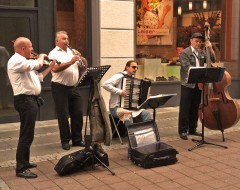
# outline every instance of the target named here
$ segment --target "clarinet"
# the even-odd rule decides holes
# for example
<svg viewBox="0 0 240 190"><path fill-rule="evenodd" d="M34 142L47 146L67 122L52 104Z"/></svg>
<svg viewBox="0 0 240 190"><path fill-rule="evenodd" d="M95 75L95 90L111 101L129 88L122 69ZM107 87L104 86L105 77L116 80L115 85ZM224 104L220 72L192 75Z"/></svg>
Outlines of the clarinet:
<svg viewBox="0 0 240 190"><path fill-rule="evenodd" d="M78 61L76 61L78 65L78 66L86 68L86 66L83 62L81 58L80 57ZM68 44L67 43L67 47L71 50L74 55L76 55L76 54L73 48Z"/></svg>

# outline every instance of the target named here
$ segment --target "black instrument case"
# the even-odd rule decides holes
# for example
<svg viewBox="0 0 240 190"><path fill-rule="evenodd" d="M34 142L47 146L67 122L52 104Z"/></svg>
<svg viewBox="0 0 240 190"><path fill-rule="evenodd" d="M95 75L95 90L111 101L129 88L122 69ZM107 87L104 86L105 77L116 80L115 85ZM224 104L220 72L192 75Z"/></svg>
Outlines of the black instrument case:
<svg viewBox="0 0 240 190"><path fill-rule="evenodd" d="M85 149L80 150L64 156L61 158L55 166L54 168L57 173L61 176L73 173L86 167L88 167L92 166L92 167L100 162L104 163L107 166L109 166L109 162L107 153L103 150L100 144L95 144L92 151L89 151L84 148Z"/></svg>
<svg viewBox="0 0 240 190"><path fill-rule="evenodd" d="M133 163L142 167L146 168L150 168L167 165L173 164L177 162L177 159L176 154L178 154L177 150L175 149L171 146L165 143L161 142L160 143L160 139L156 123L153 121L147 121L149 122L145 122L135 123L127 127L128 136L129 140L129 145L131 149L131 159Z"/></svg>

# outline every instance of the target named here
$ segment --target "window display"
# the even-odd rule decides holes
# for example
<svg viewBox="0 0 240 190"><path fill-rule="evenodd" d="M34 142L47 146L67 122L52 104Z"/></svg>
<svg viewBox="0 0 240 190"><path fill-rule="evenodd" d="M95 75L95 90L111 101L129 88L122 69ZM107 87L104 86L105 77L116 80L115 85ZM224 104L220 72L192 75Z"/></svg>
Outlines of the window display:
<svg viewBox="0 0 240 190"><path fill-rule="evenodd" d="M190 38L192 33L199 32L204 35L204 25L206 21L210 24L211 30L211 42L215 51L218 64L220 61L220 53L223 54L224 49L221 50L220 42L222 18L222 0L217 1L220 3L214 4L215 0L207 0L207 7L203 7L202 1L193 1L189 7L189 1L185 0L178 1L170 0L136 0L136 56L139 66L138 77L148 79L152 81L180 81L180 67L179 56L182 50L190 45ZM178 15L177 9L180 5L181 9L181 15Z"/></svg>
<svg viewBox="0 0 240 190"><path fill-rule="evenodd" d="M180 79L180 63L176 61L171 61L169 62L168 60L159 58L137 58L138 66L139 66L139 70L137 73L136 77L138 78L145 79L153 81L179 81Z"/></svg>

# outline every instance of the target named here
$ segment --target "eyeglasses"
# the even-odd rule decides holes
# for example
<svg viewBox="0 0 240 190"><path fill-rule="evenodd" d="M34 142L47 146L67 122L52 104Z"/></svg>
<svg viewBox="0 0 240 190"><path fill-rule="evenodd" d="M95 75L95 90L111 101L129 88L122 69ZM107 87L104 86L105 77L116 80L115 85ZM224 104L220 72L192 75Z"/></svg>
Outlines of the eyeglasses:
<svg viewBox="0 0 240 190"><path fill-rule="evenodd" d="M138 69L138 66L131 66L131 68L136 69Z"/></svg>

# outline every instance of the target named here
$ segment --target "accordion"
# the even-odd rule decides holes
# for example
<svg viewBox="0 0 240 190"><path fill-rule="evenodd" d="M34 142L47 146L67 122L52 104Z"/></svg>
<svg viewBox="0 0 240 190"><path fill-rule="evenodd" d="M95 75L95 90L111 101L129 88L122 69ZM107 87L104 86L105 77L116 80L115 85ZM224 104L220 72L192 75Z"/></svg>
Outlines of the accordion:
<svg viewBox="0 0 240 190"><path fill-rule="evenodd" d="M121 98L120 103L120 107L126 109L138 109L137 107L143 103L148 97L150 92L151 81L144 80L130 77L123 77L122 81L122 85L121 89L126 91L126 96Z"/></svg>

